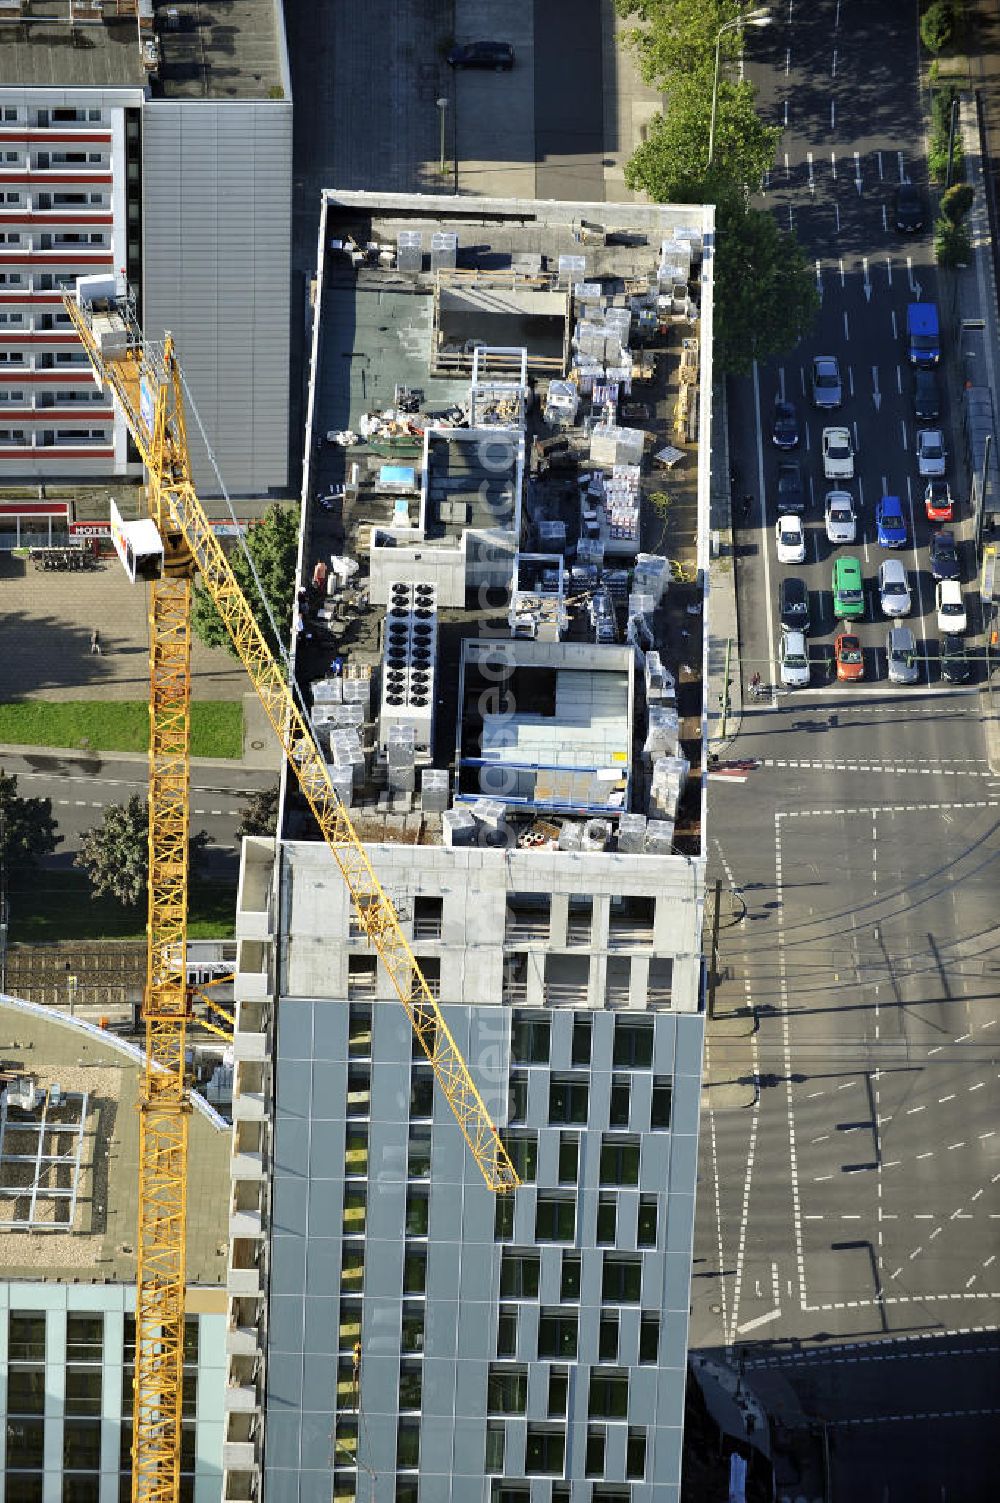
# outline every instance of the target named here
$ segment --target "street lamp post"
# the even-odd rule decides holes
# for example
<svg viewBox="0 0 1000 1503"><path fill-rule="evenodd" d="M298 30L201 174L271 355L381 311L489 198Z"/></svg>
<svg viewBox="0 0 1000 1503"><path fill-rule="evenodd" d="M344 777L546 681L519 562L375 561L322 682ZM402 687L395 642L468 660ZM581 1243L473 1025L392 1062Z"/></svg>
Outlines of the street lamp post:
<svg viewBox="0 0 1000 1503"><path fill-rule="evenodd" d="M769 10L762 8L725 22L719 29L716 40L710 130L707 166L711 167L714 157L714 148L720 63L721 38L727 32L746 25L761 27L769 25L772 19Z"/></svg>
<svg viewBox="0 0 1000 1503"><path fill-rule="evenodd" d="M439 153L440 159L439 168L442 178L445 173L445 131L446 113L449 102L447 97L442 96L437 99L436 103L439 113L440 141L440 149Z"/></svg>

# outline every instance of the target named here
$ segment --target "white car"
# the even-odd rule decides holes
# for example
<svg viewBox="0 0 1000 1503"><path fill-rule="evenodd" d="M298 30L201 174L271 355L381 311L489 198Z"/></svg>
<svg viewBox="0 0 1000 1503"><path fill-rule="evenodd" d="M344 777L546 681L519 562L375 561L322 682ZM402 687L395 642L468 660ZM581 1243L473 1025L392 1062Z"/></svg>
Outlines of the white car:
<svg viewBox="0 0 1000 1503"><path fill-rule="evenodd" d="M779 662L780 682L784 687L793 688L807 687L810 682L810 668L806 638L800 630L783 630L779 645Z"/></svg>
<svg viewBox="0 0 1000 1503"><path fill-rule="evenodd" d="M963 634L967 629L967 615L960 583L956 580L940 580L936 586L935 595L938 630L943 634Z"/></svg>
<svg viewBox="0 0 1000 1503"><path fill-rule="evenodd" d="M852 438L848 428L844 426L825 427L822 432L822 446L824 473L826 479L852 479L854 475L854 450Z"/></svg>
<svg viewBox="0 0 1000 1503"><path fill-rule="evenodd" d="M892 558L882 563L879 568L878 581L881 609L884 615L891 617L907 616L911 609L911 597L905 568L898 559Z"/></svg>
<svg viewBox="0 0 1000 1503"><path fill-rule="evenodd" d="M775 531L777 557L779 564L800 564L805 562L806 556L805 534L801 518L794 514L781 514L776 524Z"/></svg>
<svg viewBox="0 0 1000 1503"><path fill-rule="evenodd" d="M856 539L856 517L850 492L842 490L832 490L826 494L825 514L826 534L829 541L833 543L854 543Z"/></svg>
<svg viewBox="0 0 1000 1503"><path fill-rule="evenodd" d="M946 452L943 432L938 429L918 429L916 439L916 446L919 475L924 478L939 478L945 476L946 462Z"/></svg>

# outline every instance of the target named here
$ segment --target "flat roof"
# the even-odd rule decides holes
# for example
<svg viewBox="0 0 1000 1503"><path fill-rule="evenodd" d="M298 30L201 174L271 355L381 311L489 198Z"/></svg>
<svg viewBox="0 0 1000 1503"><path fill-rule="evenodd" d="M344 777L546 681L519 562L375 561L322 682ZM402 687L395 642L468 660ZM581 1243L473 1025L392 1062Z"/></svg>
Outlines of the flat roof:
<svg viewBox="0 0 1000 1503"><path fill-rule="evenodd" d="M148 88L152 97L260 99L282 83L275 0L171 0L169 5L156 0L153 25L162 50L159 72L151 79L143 68L136 17L71 23L68 18L68 0L45 0L43 16L14 20L0 18L0 87L41 88ZM52 17L57 5L67 11L66 19Z"/></svg>
<svg viewBox="0 0 1000 1503"><path fill-rule="evenodd" d="M64 1099L86 1095L86 1110L79 1152L79 1176L72 1224L52 1231L0 1230L0 1261L7 1279L132 1283L136 1278L139 1116L137 1106L142 1071L140 1052L110 1034L52 1009L0 997L0 1066L5 1074L34 1076L40 1095L57 1085ZM230 1127L199 1098L189 1120L189 1157L187 1283L220 1286L226 1282L230 1148ZM0 1183L10 1183L10 1167L0 1163Z"/></svg>
<svg viewBox="0 0 1000 1503"><path fill-rule="evenodd" d="M637 814L658 822L657 853L663 853L664 787L654 765L665 758L692 767L689 789L676 813L677 850L699 850L703 711L700 517L707 516L707 470L698 457L700 303L710 285L702 241L712 213L699 206L481 200L329 191L324 194L303 521L298 677L327 706L316 723L332 727L330 758L347 790L345 736L357 742L349 787L353 816L365 840L429 844L448 840L450 810L492 798L511 769L505 817L519 828L537 818ZM383 658L400 585L433 584L432 658L421 661L420 699L404 699L415 664ZM524 660L510 672L528 698L505 727L474 710L482 638L504 642ZM523 590L512 612L511 591L518 555L550 559L562 589L560 610L535 609ZM394 721L421 705L413 778L389 771L389 737L382 723L391 702ZM447 803L423 796L423 775L432 769L449 777ZM286 811L285 834L308 836L308 821L293 798ZM629 669L637 647L652 654L653 676ZM371 678L371 691L348 692L347 677ZM342 676L343 714L328 706Z"/></svg>

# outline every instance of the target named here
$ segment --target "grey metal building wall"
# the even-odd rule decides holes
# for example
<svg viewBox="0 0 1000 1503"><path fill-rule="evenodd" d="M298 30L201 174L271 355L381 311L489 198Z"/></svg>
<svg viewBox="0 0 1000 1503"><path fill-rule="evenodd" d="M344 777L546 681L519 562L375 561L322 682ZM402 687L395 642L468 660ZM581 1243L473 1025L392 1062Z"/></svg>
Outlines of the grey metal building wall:
<svg viewBox="0 0 1000 1503"><path fill-rule="evenodd" d="M272 1503L325 1503L354 1496L384 1503L579 1503L671 1503L679 1493L703 1019L696 1015L444 1006L446 1017L477 1078L510 1092L511 1133L536 1148L519 1193L499 1211L439 1093L424 1090L408 1023L396 1003L360 1004L281 997L278 1018L270 1245L264 1499ZM539 1062L508 1062L512 1016L541 1023ZM587 1084L585 1119L566 1122L559 1092L568 1079ZM620 1031L634 1025L651 1029L648 1060L629 1065ZM591 1384L615 1386L614 1414L596 1415ZM573 1038L578 1017L591 1023L590 1063L585 1066ZM577 1335L552 1355L552 1322L566 1316ZM566 1392L565 1415L552 1414L552 1369ZM653 1105L654 1085L669 1089L668 1126ZM361 1350L360 1409L354 1408L354 1342ZM634 1167L609 1172L618 1148L625 1148ZM558 1227L540 1200L559 1200ZM521 1287L514 1260L524 1255L529 1271ZM520 1399L497 1398L509 1378ZM578 1146L567 1167L565 1144L578 1134ZM564 1281L579 1256L579 1286ZM423 1160L430 1135L430 1174Z"/></svg>
<svg viewBox="0 0 1000 1503"><path fill-rule="evenodd" d="M182 367L228 490L233 496L264 496L284 492L288 482L288 448L292 131L292 106L289 100L223 101L152 100L143 107L143 322L152 339L173 332ZM196 481L203 496L219 495L219 488L194 423L190 434Z"/></svg>

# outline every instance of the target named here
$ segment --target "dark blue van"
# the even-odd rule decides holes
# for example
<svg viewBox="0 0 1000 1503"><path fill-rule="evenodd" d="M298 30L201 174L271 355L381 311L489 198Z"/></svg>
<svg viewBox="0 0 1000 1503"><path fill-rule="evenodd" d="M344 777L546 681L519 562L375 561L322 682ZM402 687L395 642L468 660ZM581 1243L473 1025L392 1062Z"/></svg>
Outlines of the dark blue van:
<svg viewBox="0 0 1000 1503"><path fill-rule="evenodd" d="M938 312L935 303L910 303L907 308L907 345L910 365L926 368L936 366L940 358L940 332Z"/></svg>

